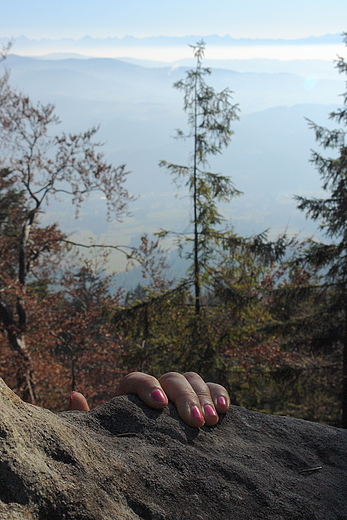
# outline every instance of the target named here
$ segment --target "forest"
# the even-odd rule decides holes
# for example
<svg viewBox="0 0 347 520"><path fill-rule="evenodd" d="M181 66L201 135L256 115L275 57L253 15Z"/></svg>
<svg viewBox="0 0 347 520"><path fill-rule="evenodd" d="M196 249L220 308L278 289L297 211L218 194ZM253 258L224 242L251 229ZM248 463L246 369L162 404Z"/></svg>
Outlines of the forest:
<svg viewBox="0 0 347 520"><path fill-rule="evenodd" d="M312 151L311 160L319 175L326 198L296 197L298 209L319 226L325 241L284 234L274 240L268 232L245 237L227 223L219 208L242 194L227 175L211 171L211 161L227 147L234 135L233 124L240 116L238 105L230 88L217 92L207 84L212 71L204 66L204 41L192 45L196 65L172 86L182 94L188 131L176 130L175 139L189 141L191 152L185 165L158 159L163 170L169 173L175 183L188 189L191 206L186 233L159 228L156 234L139 237L139 247L126 247L119 244L80 246L57 223L43 224L43 216L53 199L73 206L77 217L92 193L99 192L104 196L109 221L120 220L127 215L133 198L125 186L129 173L125 164L115 166L107 162L95 127L73 134L55 133L59 120L53 105L34 102L11 85L10 74L5 70L0 78L0 310L0 376L23 400L57 411L64 409L69 394L73 389L83 392L94 407L114 396L118 381L127 371L140 370L158 376L167 371L197 371L206 379L221 383L229 390L233 404L267 413L293 416L347 428L347 149L346 141L347 111L347 81L342 105L329 115L335 128L326 128L313 121L307 122L316 139L318 151ZM132 290L113 290L113 276L108 267L111 249L123 252L129 266L141 266L143 282ZM172 278L167 253L163 243L170 236L175 247L187 261L187 272L179 280ZM347 62L340 57L335 65L341 74L347 74ZM2 58L5 62L8 49L3 49Z"/></svg>

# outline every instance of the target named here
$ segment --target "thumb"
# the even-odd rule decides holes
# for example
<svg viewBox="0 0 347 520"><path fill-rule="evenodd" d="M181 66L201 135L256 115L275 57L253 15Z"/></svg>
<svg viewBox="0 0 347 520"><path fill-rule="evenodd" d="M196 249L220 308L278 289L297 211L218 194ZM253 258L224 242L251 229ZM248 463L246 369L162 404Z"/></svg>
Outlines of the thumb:
<svg viewBox="0 0 347 520"><path fill-rule="evenodd" d="M77 392L72 392L69 399L68 410L89 411L90 409L86 399L81 393Z"/></svg>

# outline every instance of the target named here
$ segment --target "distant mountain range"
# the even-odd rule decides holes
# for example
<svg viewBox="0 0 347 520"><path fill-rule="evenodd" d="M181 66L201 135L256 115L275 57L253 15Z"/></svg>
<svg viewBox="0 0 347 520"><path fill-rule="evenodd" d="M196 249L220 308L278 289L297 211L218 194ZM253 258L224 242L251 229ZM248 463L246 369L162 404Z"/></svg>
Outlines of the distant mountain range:
<svg viewBox="0 0 347 520"><path fill-rule="evenodd" d="M162 36L144 37L140 38L132 36L99 38L94 38L87 35L79 39L66 38L58 39L33 39L23 36L14 37L16 42L19 46L25 45L29 48L32 45L36 46L38 43L47 45L59 43L63 45L69 45L72 43L83 46L92 44L94 46L106 46L115 45L119 46L123 45L127 47L132 46L173 46L181 45L185 46L202 39L209 45L245 46L252 45L287 45L330 44L341 43L342 38L341 34L328 34L320 36L311 36L303 38L291 39L270 39L248 38L234 38L229 35L222 36L216 35L198 35L176 36ZM1 43L8 41L9 36L0 38Z"/></svg>
<svg viewBox="0 0 347 520"><path fill-rule="evenodd" d="M190 150L189 144L171 139L175 128L185 128L186 118L182 110L182 95L172 88L172 83L185 76L186 66L151 66L147 61L145 68L139 61L99 58L39 59L10 55L5 63L11 71L12 83L36 100L54 103L62 121L61 130L75 133L100 124L99 139L106 143L104 149L108 159L116 165L126 163L130 171L128 189L139 197L131 207L133 217L125 219L123 223L106 223L104 201L95 195L82 209L81 218L76 222L67 203L51 202L45 218L47 222L57 221L64 230L87 242L90 236L98 243L138 245L140 233L152 233L162 228L180 231L188 229L190 204L185 188L177 191L167 173L157 166L160 159L186 164ZM345 90L344 79L336 74L333 65L317 60L299 60L285 63L274 60L237 60L238 69L214 67L208 82L218 90L228 87L234 92L234 101L240 105L241 120L232 126L235 134L229 147L224 153L211 161L211 169L231 176L236 187L243 191L245 195L220 208L228 221L240 234L249 235L269 229L274 237L285 229L292 233L314 234L317 227L296 210L293 194L315 196L321 193L319 175L309 163L310 149L316 148L313 132L308 127L305 116L322 125L330 125L328 114L342 102L340 95ZM123 269L124 265L119 257L114 257L114 265L117 270Z"/></svg>

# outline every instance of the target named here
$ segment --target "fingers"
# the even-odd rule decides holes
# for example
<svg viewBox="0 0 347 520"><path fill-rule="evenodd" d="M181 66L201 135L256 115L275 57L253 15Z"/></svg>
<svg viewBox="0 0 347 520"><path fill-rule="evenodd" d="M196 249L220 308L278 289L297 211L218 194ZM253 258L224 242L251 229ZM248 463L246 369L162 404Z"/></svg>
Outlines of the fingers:
<svg viewBox="0 0 347 520"><path fill-rule="evenodd" d="M192 426L199 427L205 423L210 426L216 424L219 419L217 411L220 413L226 413L230 404L230 400L227 392L222 386L215 384L206 384L202 378L196 373L190 372L183 375L173 372L169 372L161 377L159 381L170 400L174 402L178 410L180 417L188 424Z"/></svg>
<svg viewBox="0 0 347 520"><path fill-rule="evenodd" d="M138 395L146 404L154 408L164 408L168 403L168 398L176 405L179 415L184 422L194 427L200 427L204 424L211 426L217 423L219 419L218 413L226 413L230 405L230 399L226 390L220 385L213 383L205 383L197 373L189 372L183 375L175 372L169 372L160 377L159 381L154 377L144 373L138 372L133 372L124 377L118 388L117 395L134 394Z"/></svg>
<svg viewBox="0 0 347 520"><path fill-rule="evenodd" d="M202 411L199 398L197 394L185 376L175 372L169 372L159 378L160 383L170 400L174 402L177 408L179 415L183 421L190 425L190 426L199 427L203 425L205 421Z"/></svg>
<svg viewBox="0 0 347 520"><path fill-rule="evenodd" d="M216 410L219 413L225 413L229 410L230 404L230 398L228 393L226 389L222 386L218 384L209 382L205 384L208 386L210 393L212 399Z"/></svg>
<svg viewBox="0 0 347 520"><path fill-rule="evenodd" d="M68 410L89 411L90 409L88 404L85 398L81 393L77 392L72 392L70 396L69 401Z"/></svg>
<svg viewBox="0 0 347 520"><path fill-rule="evenodd" d="M218 413L226 413L230 406L230 398L225 388L219 384L211 383L206 383L197 373L191 372L183 374L192 387L199 399L201 409L205 419L206 424L210 426L215 424L219 421Z"/></svg>
<svg viewBox="0 0 347 520"><path fill-rule="evenodd" d="M139 372L133 372L124 377L118 388L117 395L136 394L149 406L153 408L164 408L168 403L168 398L176 405L179 415L184 422L193 427L200 427L204 424L211 426L217 423L219 419L218 413L226 413L230 405L230 399L225 387L215 383L206 383L197 373L189 372L183 375L175 372L166 373L158 380L152 376ZM78 392L71 392L68 409L70 410L89 411L89 406L84 396Z"/></svg>
<svg viewBox="0 0 347 520"><path fill-rule="evenodd" d="M125 376L122 380L118 388L117 395L134 394L138 395L148 406L155 408L164 408L168 403L168 399L164 392L162 387L157 379L147 374L140 372L132 372Z"/></svg>

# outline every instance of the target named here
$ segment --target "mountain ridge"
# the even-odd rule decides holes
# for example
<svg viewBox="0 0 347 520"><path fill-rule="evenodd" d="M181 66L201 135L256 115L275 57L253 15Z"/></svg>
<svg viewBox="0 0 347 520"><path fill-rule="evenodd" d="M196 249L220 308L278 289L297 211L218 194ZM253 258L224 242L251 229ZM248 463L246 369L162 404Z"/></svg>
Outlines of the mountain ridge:
<svg viewBox="0 0 347 520"><path fill-rule="evenodd" d="M144 232L150 234L162 228L180 231L189 221L189 197L181 191L177 200L169 174L157 166L161 158L179 164L186 164L189 159L189 144L171 139L175 128L185 128L186 117L182 110L182 95L171 87L173 83L184 76L186 67L147 68L137 64L126 63L116 58L73 59L57 61L10 55L4 64L11 69L11 82L36 102L53 103L62 122L61 129L69 134L100 125L98 140L104 143L107 160L116 165L125 163L130 172L127 185L130 192L140 196L131 207L133 219L125 219L121 226L106 222L104 201L95 195L82 210L80 221L74 221L70 205L52 201L44 218L45 223L57 222L64 231L71 233L80 241L89 236L98 243L113 243L136 244ZM340 94L344 89L343 77L339 81L314 78L314 62L309 77L292 73L244 72L222 69L213 69L209 82L217 91L229 86L234 93L233 98L241 107L241 120L232 126L235 133L229 147L220 156L213 158L211 169L230 176L237 187L245 195L220 209L237 233L248 236L270 229L273 237L287 229L292 235L304 230L305 236L315 234L316 226L297 210L293 198L294 194L315 196L320 193L319 175L309 163L310 149L315 148L314 133L310 131L304 118L308 117L320 124L330 126L327 115L341 102ZM116 257L113 261L118 272L122 267L122 261ZM261 69L263 61L258 64Z"/></svg>
<svg viewBox="0 0 347 520"><path fill-rule="evenodd" d="M81 43L107 44L114 43L129 45L135 44L166 45L178 44L181 45L188 45L199 40L203 39L207 45L225 44L226 45L261 45L265 44L270 45L272 44L277 45L282 44L286 45L293 44L318 44L341 43L342 35L338 33L336 34L328 34L317 36L309 36L300 38L288 39L280 38L276 39L266 38L234 38L228 34L223 36L214 34L210 35L164 36L139 37L128 35L122 37L112 36L101 38L96 38L86 35L81 38L76 39L72 38L61 38L57 39L43 38L38 39L32 38L22 35L15 37L14 40L21 43L35 43L62 42L66 43L70 42ZM0 37L0 42L5 42L13 38L7 37Z"/></svg>

